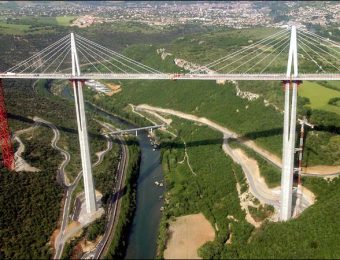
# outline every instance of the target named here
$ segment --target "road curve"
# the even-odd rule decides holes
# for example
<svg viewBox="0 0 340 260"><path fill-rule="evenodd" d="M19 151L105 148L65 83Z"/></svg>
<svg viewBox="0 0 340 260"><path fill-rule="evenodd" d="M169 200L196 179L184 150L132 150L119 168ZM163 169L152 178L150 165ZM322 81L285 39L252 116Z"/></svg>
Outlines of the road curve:
<svg viewBox="0 0 340 260"><path fill-rule="evenodd" d="M60 231L56 240L55 249L56 247L56 252L54 258L55 259L59 259L61 258L65 243L71 236L70 235L66 236L64 236L65 234L65 230L68 222L68 218L70 210L71 205L72 195L78 184L82 176L82 171L80 171L77 176L73 183L71 185L67 186L67 190L64 208L63 213L63 220ZM102 162L105 155L108 152L112 149L112 140L110 140L107 136L107 148L104 150L97 153L98 158L96 162L93 164L93 168L94 167L98 166ZM64 170L61 174L65 174Z"/></svg>
<svg viewBox="0 0 340 260"><path fill-rule="evenodd" d="M65 172L65 168L70 161L71 157L69 153L65 150L59 147L57 144L60 138L60 133L58 129L55 125L48 121L38 117L34 117L34 121L39 124L44 124L51 128L54 134L51 143L52 148L57 150L64 156L64 160L60 165L58 169L58 176L61 178L62 184L66 190L66 193L64 205L62 220L60 231L55 241L55 247L56 249L54 257L56 259L60 259L63 251L64 245L67 239L64 238L65 230L68 223L68 218L72 199L72 195L80 180L82 176L82 171L80 171L74 181L71 183L68 182L67 178L65 178L66 174ZM97 153L98 158L96 162L93 166L94 167L98 165L102 162L104 157L106 153L112 149L112 141L107 137L107 148L104 150Z"/></svg>
<svg viewBox="0 0 340 260"><path fill-rule="evenodd" d="M228 143L228 139L231 137L225 134L224 133L223 147L222 147L225 152L237 163L241 166L243 171L245 174L248 181L250 190L253 195L261 201L267 204L277 207L279 207L279 202L277 197L273 193L262 188L262 185L256 185L256 181L253 177L252 173L250 169L246 163L243 163L242 159L237 156L230 147Z"/></svg>
<svg viewBox="0 0 340 260"><path fill-rule="evenodd" d="M55 242L55 249L56 249L54 259L60 259L62 253L63 247L63 243L60 243L64 234L66 228L70 205L71 201L72 193L74 190L81 177L80 172L74 181L71 185L66 183L65 172L65 168L69 162L71 157L69 153L56 145L60 138L60 133L56 126L50 122L45 120L38 117L34 117L34 121L38 123L44 124L51 128L54 134L51 143L52 148L57 150L64 156L64 160L60 165L58 169L58 176L61 178L62 184L66 190L66 193L64 205L62 220L59 234L57 236Z"/></svg>
<svg viewBox="0 0 340 260"><path fill-rule="evenodd" d="M223 148L232 158L236 163L240 164L247 178L252 194L256 197L261 201L267 204L272 205L278 209L280 197L279 193L275 195L270 189L266 190L260 185L258 184L257 179L253 178L252 173L247 164L240 158L239 159L229 146L227 140L230 138L238 138L238 135L230 130L206 118L201 118L194 115L188 114L178 111L171 109L165 109L148 105L143 104L136 107L139 110L152 111L167 114L173 115L187 120L196 122L204 124L223 134L224 136L224 141ZM308 199L303 196L300 203L300 207L304 209L311 205ZM249 142L244 144L256 152L259 151L255 150L253 145L249 146ZM277 159L271 162L277 165ZM268 153L267 151L261 151L263 156L263 152ZM297 191L293 191L294 195ZM273 157L269 157L269 161L270 159Z"/></svg>
<svg viewBox="0 0 340 260"><path fill-rule="evenodd" d="M68 183L66 183L65 172L65 168L70 161L71 156L70 155L67 151L59 147L57 144L60 138L60 133L56 126L54 125L50 122L45 120L38 117L34 117L33 119L35 122L44 124L51 128L54 134L54 137L52 138L51 145L53 149L57 150L64 156L64 160L63 161L60 165L58 171L59 169L59 175L62 179L62 182L65 187L69 187L71 185Z"/></svg>

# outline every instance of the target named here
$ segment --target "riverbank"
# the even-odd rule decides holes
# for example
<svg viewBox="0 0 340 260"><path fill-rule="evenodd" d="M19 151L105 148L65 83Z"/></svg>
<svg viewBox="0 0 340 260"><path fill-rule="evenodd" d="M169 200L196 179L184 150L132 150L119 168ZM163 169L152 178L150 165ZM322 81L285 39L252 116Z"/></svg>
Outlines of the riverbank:
<svg viewBox="0 0 340 260"><path fill-rule="evenodd" d="M119 215L119 219L115 227L114 232L112 236L112 240L105 256L105 257L115 259L121 259L124 257L126 249L126 245L125 241L127 240L133 216L134 216L136 205L136 194L137 190L136 185L139 173L141 157L141 152L137 144L135 142L133 145L129 145L128 151L129 155L129 162L127 170L123 189L121 192L123 197L121 203Z"/></svg>

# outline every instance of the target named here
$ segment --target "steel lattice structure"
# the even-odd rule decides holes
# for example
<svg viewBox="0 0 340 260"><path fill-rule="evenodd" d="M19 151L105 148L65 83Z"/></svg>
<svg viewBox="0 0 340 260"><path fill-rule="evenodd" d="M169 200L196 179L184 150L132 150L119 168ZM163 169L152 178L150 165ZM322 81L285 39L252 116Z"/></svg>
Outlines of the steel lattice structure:
<svg viewBox="0 0 340 260"><path fill-rule="evenodd" d="M4 166L10 170L14 170L14 157L13 148L11 140L11 136L7 117L7 113L5 103L3 84L1 78L0 80L0 142L2 150L3 164Z"/></svg>

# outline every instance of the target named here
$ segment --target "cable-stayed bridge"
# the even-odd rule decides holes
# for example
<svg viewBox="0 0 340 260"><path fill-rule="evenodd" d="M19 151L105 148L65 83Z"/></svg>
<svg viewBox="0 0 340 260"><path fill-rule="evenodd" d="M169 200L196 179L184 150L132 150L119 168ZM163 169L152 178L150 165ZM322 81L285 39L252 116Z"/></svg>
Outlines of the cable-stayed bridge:
<svg viewBox="0 0 340 260"><path fill-rule="evenodd" d="M97 80L163 80L232 80L242 81L240 80L249 81L272 81L295 80L310 80L312 81L317 80L322 81L333 80L340 80L340 74L300 74L296 77L287 77L286 74L181 74L177 73L173 74L168 73L152 74L133 74L109 73L105 74L101 73L94 73L96 74L88 73L82 74L78 76L74 76L69 74L30 74L24 73L16 74L0 73L0 78L15 79L48 79L71 80L86 80L90 79Z"/></svg>
<svg viewBox="0 0 340 260"><path fill-rule="evenodd" d="M284 71L287 60L287 54L290 44L290 30L283 29L251 44L228 49L229 54L206 64L202 66L197 65L188 72L180 73L153 68L107 48L99 44L78 35L73 36L75 42L77 54L82 71L80 75L72 75L71 50L71 35L67 35L46 48L5 71L0 73L0 78L60 79L77 79L81 80L88 79L158 79L163 80L172 79L195 80L284 80L288 79L313 80L339 80L339 44L335 42L304 30L300 30L297 41L299 60L299 75L288 77Z"/></svg>
<svg viewBox="0 0 340 260"><path fill-rule="evenodd" d="M185 72L181 73L162 69L162 63L157 64L158 69L135 60L140 58L134 59L116 52L93 41L72 33L64 37L37 53L7 70L0 73L0 79L52 79L71 80L74 91L75 103L84 180L85 196L87 212L92 215L97 209L90 157L83 92L82 87L85 80L98 80L102 79L113 80L196 80L238 81L242 80L251 81L282 81L285 92L282 172L280 208L281 220L288 220L292 213L292 194L294 166L297 88L305 80L326 81L333 80L340 80L340 44L334 41L300 28L298 35L296 27L292 26L275 32L261 39L250 40L245 44L227 48L227 55L220 58L216 58L204 65L192 64L184 68ZM5 104L0 101L0 136L5 164L6 167L13 169L13 151L9 138ZM3 101L3 93L0 98Z"/></svg>

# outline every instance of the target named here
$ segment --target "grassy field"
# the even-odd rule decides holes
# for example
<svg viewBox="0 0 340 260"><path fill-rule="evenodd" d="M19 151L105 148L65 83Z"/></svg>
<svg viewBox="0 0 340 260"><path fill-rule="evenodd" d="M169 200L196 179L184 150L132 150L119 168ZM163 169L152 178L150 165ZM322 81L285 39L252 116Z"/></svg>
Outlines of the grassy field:
<svg viewBox="0 0 340 260"><path fill-rule="evenodd" d="M3 34L16 34L20 35L25 33L26 32L30 29L30 27L29 25L19 24L8 24L2 21L0 23L0 33Z"/></svg>
<svg viewBox="0 0 340 260"><path fill-rule="evenodd" d="M59 17L55 17L57 24L61 26L69 26L74 19L76 19L76 16L57 16Z"/></svg>
<svg viewBox="0 0 340 260"><path fill-rule="evenodd" d="M14 24L31 25L52 25L69 26L72 20L73 20L78 16L67 16L47 17L35 17L27 16L23 16L19 18L14 18L8 17L7 19L8 23Z"/></svg>
<svg viewBox="0 0 340 260"><path fill-rule="evenodd" d="M0 19L0 34L13 34L17 35L30 34L43 33L50 32L54 31L54 26L58 26L65 27L70 26L71 22L77 17L75 16L69 16L47 17L28 17L24 16L19 18L13 18L9 17Z"/></svg>
<svg viewBox="0 0 340 260"><path fill-rule="evenodd" d="M242 48L251 45L251 43L272 34L277 30L270 28L257 28L255 29L242 31L240 30L231 30L201 35L196 35L192 37L186 37L175 40L170 49L182 57L191 61L197 62L200 64L207 64L220 58L238 51ZM263 71L280 72L284 70L283 66L286 62L286 57L285 53L281 53L273 63L266 70L265 68L269 61L273 61L278 53L276 52L269 54L268 51L271 47L268 45L262 44L255 48L248 50L240 55L236 55L233 59L229 59L211 68L215 70L226 73L232 71L235 73L242 73L246 72L253 73ZM247 56L247 58L241 58Z"/></svg>
<svg viewBox="0 0 340 260"><path fill-rule="evenodd" d="M338 81L322 81L318 83L321 85L335 90L339 90L340 92L340 82Z"/></svg>
<svg viewBox="0 0 340 260"><path fill-rule="evenodd" d="M316 82L304 82L298 93L299 93L300 96L309 98L310 100L310 104L309 106L313 109L318 109L336 113L340 115L340 107L328 104L328 101L332 98L336 97L340 97L340 91L339 91L325 87L321 85Z"/></svg>
<svg viewBox="0 0 340 260"><path fill-rule="evenodd" d="M232 29L227 31L225 30L214 31L206 34L195 34L176 38L174 41L168 44L168 51L175 55L194 62L207 63L222 57L236 50L241 46L246 46L250 45L249 40L257 40L268 36L278 31L277 29L267 28L256 28L254 29L246 29L242 30Z"/></svg>

